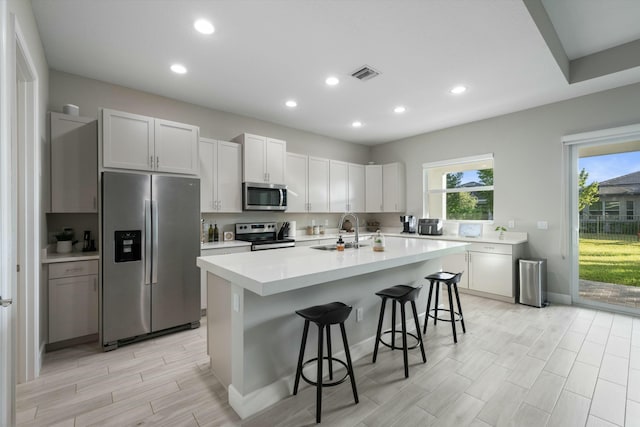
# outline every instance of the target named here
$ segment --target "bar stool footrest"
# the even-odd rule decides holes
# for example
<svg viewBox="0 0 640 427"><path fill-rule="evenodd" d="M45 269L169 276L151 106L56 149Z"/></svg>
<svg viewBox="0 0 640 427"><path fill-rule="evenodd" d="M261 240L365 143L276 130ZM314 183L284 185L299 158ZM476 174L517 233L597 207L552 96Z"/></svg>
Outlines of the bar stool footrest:
<svg viewBox="0 0 640 427"><path fill-rule="evenodd" d="M403 350L403 346L393 346L383 341L382 336L388 334L390 334L394 331L390 330L387 330L383 332L382 331L381 336L379 342L383 344L385 346L392 349L393 350ZM413 338L417 342L413 345L407 347L407 350L418 348L420 342L418 338L415 334L408 332L407 331L407 336L409 336ZM396 329L395 334L402 334L402 330L397 330ZM400 343L402 339L403 338L400 338Z"/></svg>
<svg viewBox="0 0 640 427"><path fill-rule="evenodd" d="M332 359L330 361L336 362L343 366L346 371L344 376L339 380L331 382L326 383L322 381L322 387L329 387L338 385L346 381L349 376L349 372L347 364L343 361L339 359L332 357L325 356L321 359L326 360ZM304 381L311 385L316 386L319 384L318 383L307 378L304 373L304 367L313 362L317 362L318 358L313 358L306 361L302 364L302 368L301 377Z"/></svg>
<svg viewBox="0 0 640 427"><path fill-rule="evenodd" d="M457 322L462 320L462 315L459 313L454 311L454 316L457 317L453 320ZM438 321L451 322L450 316L447 318L437 317ZM431 309L426 315L430 318L436 318L433 314L430 313L435 312L435 309ZM450 313L449 309L442 308L438 308L437 312L445 312Z"/></svg>

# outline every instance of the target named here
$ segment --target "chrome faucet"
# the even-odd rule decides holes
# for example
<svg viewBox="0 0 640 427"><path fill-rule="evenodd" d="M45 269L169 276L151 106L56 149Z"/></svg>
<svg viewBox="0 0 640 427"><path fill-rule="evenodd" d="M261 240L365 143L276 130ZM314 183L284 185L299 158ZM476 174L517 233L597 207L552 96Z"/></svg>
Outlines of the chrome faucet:
<svg viewBox="0 0 640 427"><path fill-rule="evenodd" d="M355 233L354 248L358 248L359 246L359 220L357 216L353 213L351 212L345 212L341 217L339 221L338 227L338 231L342 230L343 224L347 216L351 216L355 221L356 225L355 226Z"/></svg>

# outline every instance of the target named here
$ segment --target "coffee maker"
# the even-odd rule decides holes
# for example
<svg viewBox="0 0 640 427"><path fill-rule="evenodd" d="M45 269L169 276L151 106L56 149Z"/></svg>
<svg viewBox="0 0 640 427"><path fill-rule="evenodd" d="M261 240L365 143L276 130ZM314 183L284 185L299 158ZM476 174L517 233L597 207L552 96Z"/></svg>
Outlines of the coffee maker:
<svg viewBox="0 0 640 427"><path fill-rule="evenodd" d="M402 215L404 216L400 216L400 220L403 224L403 233L416 233L416 218L412 215Z"/></svg>

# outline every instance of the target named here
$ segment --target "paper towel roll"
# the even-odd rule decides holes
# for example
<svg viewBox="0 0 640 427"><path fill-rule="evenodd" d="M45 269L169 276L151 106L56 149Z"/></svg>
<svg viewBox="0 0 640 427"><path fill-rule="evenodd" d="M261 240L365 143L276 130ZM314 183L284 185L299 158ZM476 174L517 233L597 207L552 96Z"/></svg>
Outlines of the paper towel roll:
<svg viewBox="0 0 640 427"><path fill-rule="evenodd" d="M296 221L289 221L289 232L288 236L291 237L295 237L296 235Z"/></svg>

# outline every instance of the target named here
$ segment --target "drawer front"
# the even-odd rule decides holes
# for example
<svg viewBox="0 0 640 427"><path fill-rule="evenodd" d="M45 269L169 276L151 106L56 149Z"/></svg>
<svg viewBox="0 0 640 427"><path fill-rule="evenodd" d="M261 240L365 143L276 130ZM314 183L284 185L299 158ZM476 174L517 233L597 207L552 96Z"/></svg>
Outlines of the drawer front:
<svg viewBox="0 0 640 427"><path fill-rule="evenodd" d="M512 245L506 244L482 243L472 243L470 248L468 249L469 251L478 252L490 253L510 255L512 254Z"/></svg>
<svg viewBox="0 0 640 427"><path fill-rule="evenodd" d="M61 278L94 274L98 274L98 260L89 260L87 261L80 261L57 263L53 263L49 265L49 279Z"/></svg>

